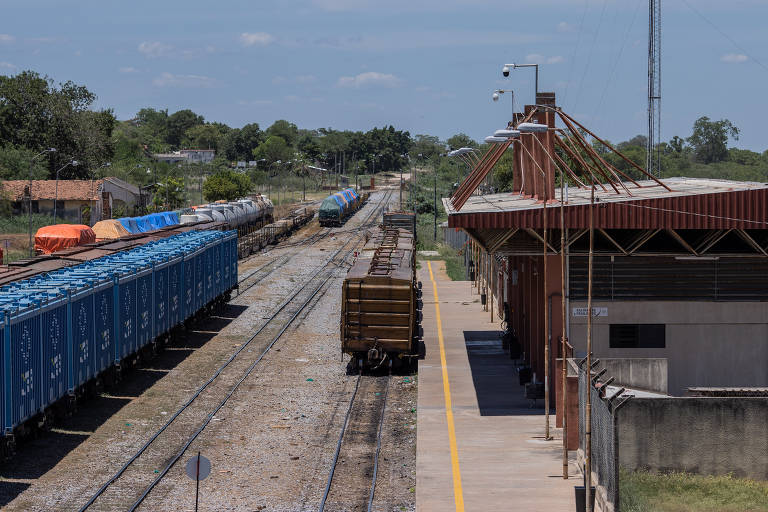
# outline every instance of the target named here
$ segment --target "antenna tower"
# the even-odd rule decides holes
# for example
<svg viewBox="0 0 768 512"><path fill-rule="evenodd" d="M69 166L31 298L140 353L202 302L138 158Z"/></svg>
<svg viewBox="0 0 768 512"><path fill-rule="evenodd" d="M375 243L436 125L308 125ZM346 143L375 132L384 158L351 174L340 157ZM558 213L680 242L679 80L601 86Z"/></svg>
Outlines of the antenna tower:
<svg viewBox="0 0 768 512"><path fill-rule="evenodd" d="M660 131L661 113L661 0L649 0L649 26L648 49L648 130L646 158L646 170L653 176L660 177L661 169Z"/></svg>

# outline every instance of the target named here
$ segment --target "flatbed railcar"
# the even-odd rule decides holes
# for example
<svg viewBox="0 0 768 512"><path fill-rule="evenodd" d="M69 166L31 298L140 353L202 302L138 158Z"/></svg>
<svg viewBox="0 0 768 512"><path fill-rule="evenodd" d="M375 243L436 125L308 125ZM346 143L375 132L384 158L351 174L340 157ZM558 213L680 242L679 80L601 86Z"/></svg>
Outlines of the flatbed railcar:
<svg viewBox="0 0 768 512"><path fill-rule="evenodd" d="M421 285L416 281L415 264L415 252L413 234L403 229L382 227L371 230L368 240L347 275L342 285L341 338L342 351L352 356L351 367L375 368L383 364L390 358L393 362L393 366L412 367L419 354L421 331Z"/></svg>
<svg viewBox="0 0 768 512"><path fill-rule="evenodd" d="M171 331L193 317L228 299L230 293L237 285L237 236L235 231L193 231L150 242L137 247L0 286L0 359L2 363L0 374L0 445L6 454L12 450L16 437L25 435L30 429L47 424L49 418L98 379L104 378L136 360L138 353L154 343L167 339Z"/></svg>

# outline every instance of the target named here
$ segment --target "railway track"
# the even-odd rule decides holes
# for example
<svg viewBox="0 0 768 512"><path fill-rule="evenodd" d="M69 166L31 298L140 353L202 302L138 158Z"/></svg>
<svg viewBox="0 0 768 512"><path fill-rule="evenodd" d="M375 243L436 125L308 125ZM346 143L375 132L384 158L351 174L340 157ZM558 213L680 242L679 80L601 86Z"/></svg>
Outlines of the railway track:
<svg viewBox="0 0 768 512"><path fill-rule="evenodd" d="M363 510L372 511L374 503L382 435L392 367L387 376L365 376L361 373L358 375L337 443L324 493L317 512L324 512L328 506L330 510Z"/></svg>
<svg viewBox="0 0 768 512"><path fill-rule="evenodd" d="M230 356L212 375L123 465L110 479L101 486L79 510L136 510L144 500L184 454L189 446L196 440L216 414L229 400L271 349L308 307L314 307L315 300L358 245L363 233L344 242L312 275L278 306L257 331ZM392 196L390 191L363 221L361 229L367 226ZM268 267L269 262L256 271ZM256 358L247 354L258 353Z"/></svg>

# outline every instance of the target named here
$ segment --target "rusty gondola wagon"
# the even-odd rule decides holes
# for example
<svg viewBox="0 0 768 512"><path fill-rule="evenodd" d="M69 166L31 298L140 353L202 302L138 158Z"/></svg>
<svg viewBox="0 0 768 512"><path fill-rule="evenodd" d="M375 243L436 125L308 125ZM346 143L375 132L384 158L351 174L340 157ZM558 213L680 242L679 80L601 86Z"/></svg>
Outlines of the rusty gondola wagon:
<svg viewBox="0 0 768 512"><path fill-rule="evenodd" d="M421 288L416 279L415 268L415 252L413 234L404 229L379 227L373 230L361 252L345 278L342 290L341 337L342 351L352 356L351 367L369 369L381 366L391 360L393 367L413 367L420 351Z"/></svg>

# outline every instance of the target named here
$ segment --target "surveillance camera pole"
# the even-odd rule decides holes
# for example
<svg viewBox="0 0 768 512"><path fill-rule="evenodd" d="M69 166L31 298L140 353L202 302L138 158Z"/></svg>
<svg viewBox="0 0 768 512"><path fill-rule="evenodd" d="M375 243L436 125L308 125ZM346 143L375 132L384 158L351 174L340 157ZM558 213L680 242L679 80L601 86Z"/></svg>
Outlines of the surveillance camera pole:
<svg viewBox="0 0 768 512"><path fill-rule="evenodd" d="M535 68L535 93L538 98L539 87L538 89L538 74L539 64L517 64L511 63L513 64L504 64L503 71L505 74L505 76L508 76L509 70L517 68L526 67L531 67Z"/></svg>

